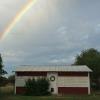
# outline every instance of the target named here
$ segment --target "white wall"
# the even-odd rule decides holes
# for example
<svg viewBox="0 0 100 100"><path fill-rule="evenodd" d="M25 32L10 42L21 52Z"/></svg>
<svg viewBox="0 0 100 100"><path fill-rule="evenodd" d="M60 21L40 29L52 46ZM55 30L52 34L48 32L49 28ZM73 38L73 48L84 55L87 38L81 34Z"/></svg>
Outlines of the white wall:
<svg viewBox="0 0 100 100"><path fill-rule="evenodd" d="M57 84L58 82L58 87L88 87L88 79L89 81L88 77L77 77L73 76L75 77L69 76L65 77L67 76L60 76L59 78L58 76L58 80Z"/></svg>
<svg viewBox="0 0 100 100"><path fill-rule="evenodd" d="M51 82L52 86L54 83L56 87L56 85L59 87L88 87L89 85L89 81L88 77L67 77L69 76L65 77L67 76L60 77L62 76L58 77L55 75L57 74L48 74L47 78L48 76L48 78L52 75L56 77L56 80L53 82ZM27 76L24 76L20 77L16 77L16 86L20 86L21 87L25 85L25 81L29 79L30 77L32 79L34 77ZM41 77L42 77L42 76L41 75ZM36 77L35 76L35 78L36 78ZM38 78L38 77L37 76L37 78Z"/></svg>
<svg viewBox="0 0 100 100"><path fill-rule="evenodd" d="M25 86L25 82L29 79L36 78L34 79L39 78L44 76L39 76L35 77L31 76L16 76L16 81L15 79L16 87L21 87Z"/></svg>
<svg viewBox="0 0 100 100"><path fill-rule="evenodd" d="M54 88L54 93L52 94L58 94L58 87L88 87L88 92L90 95L90 86L89 73L87 77L85 75L85 77L83 76L79 77L81 76L77 77L73 76L75 77L71 76L59 76L59 78L57 73L49 73L48 72L47 77L49 80L50 76L55 76L55 78L56 78L54 82L50 81L50 88ZM29 79L30 77L31 79L34 77L26 76L19 76L21 77L17 76L16 75L15 86L18 87L24 87L25 85L25 81ZM37 77L39 76L35 77L34 78L39 78Z"/></svg>
<svg viewBox="0 0 100 100"><path fill-rule="evenodd" d="M54 81L50 81L50 90L51 92L51 88L54 88L54 92L51 93L54 94L58 94L58 89L57 84L58 80L57 82L58 78L58 74L55 72L48 72L47 74L47 78L50 80L50 77L53 76L55 77L55 80Z"/></svg>

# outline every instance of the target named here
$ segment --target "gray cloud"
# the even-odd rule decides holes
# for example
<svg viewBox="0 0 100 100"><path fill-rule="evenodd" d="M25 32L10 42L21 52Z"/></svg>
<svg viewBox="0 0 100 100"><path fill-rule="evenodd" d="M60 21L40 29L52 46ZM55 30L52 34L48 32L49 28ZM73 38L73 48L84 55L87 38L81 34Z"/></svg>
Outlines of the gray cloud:
<svg viewBox="0 0 100 100"><path fill-rule="evenodd" d="M100 50L99 44L100 40L100 24L99 26L100 20L100 13L99 15L98 10L100 7L100 0L96 0L94 3L93 0L89 0L88 2L85 0L84 1L80 0L44 0L44 3L40 4L37 6L31 8L16 25L11 31L5 39L0 41L0 51L3 55L5 67L7 70L11 72L8 68L15 69L12 66L27 64L37 65L50 64L71 64L74 62L75 56L81 52L81 50L92 47L94 47ZM0 10L0 15L3 15L0 17L1 21L0 29L1 33L2 31L6 25L12 18L20 8L23 4L27 2L27 0L8 0L4 0L0 3L2 10ZM9 16L7 17L4 16Z"/></svg>

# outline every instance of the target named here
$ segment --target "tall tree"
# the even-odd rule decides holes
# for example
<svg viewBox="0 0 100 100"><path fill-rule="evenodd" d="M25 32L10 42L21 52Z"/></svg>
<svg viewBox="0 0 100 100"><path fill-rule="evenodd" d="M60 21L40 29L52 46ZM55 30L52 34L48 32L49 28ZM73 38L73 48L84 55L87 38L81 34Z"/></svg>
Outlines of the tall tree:
<svg viewBox="0 0 100 100"><path fill-rule="evenodd" d="M0 76L2 74L2 70L3 66L1 54L0 55Z"/></svg>
<svg viewBox="0 0 100 100"><path fill-rule="evenodd" d="M91 48L86 50L85 50L81 52L81 54L76 56L75 63L73 64L78 65L86 65L93 70L92 74L92 78L95 79L96 79L100 78L100 52L93 48Z"/></svg>
<svg viewBox="0 0 100 100"><path fill-rule="evenodd" d="M1 54L0 55L0 76L7 73L7 72L3 70L3 62Z"/></svg>

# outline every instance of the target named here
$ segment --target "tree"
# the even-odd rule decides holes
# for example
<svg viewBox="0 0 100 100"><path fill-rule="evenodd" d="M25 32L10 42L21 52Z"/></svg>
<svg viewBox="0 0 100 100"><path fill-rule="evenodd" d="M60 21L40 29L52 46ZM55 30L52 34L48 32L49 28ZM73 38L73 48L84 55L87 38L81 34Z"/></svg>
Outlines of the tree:
<svg viewBox="0 0 100 100"><path fill-rule="evenodd" d="M38 96L42 96L50 94L48 90L49 90L49 81L48 80L44 78L40 78L36 79L32 78L34 79L29 79L27 80L25 85L26 89L26 94L29 95Z"/></svg>
<svg viewBox="0 0 100 100"><path fill-rule="evenodd" d="M86 65L93 70L92 77L95 78L99 78L100 76L100 52L95 49L91 48L92 49L88 49L81 52L81 54L76 57L75 62L74 64L77 65Z"/></svg>
<svg viewBox="0 0 100 100"><path fill-rule="evenodd" d="M37 87L38 91L37 90L38 95L43 96L44 95L48 95L49 94L48 89L49 91L49 81L47 79L43 78L39 78L38 80L37 78L37 85L38 89Z"/></svg>
<svg viewBox="0 0 100 100"><path fill-rule="evenodd" d="M2 58L0 53L0 77L2 73L3 64L2 63Z"/></svg>
<svg viewBox="0 0 100 100"><path fill-rule="evenodd" d="M3 63L2 58L0 53L0 76L4 74L6 74L8 73L4 70L3 69L4 65L3 67Z"/></svg>
<svg viewBox="0 0 100 100"><path fill-rule="evenodd" d="M73 64L78 65L86 65L94 71L91 73L91 77L94 81L95 78L95 80L99 80L100 78L100 52L93 48L89 48L91 49L84 50L80 53L82 54L76 56L75 63Z"/></svg>

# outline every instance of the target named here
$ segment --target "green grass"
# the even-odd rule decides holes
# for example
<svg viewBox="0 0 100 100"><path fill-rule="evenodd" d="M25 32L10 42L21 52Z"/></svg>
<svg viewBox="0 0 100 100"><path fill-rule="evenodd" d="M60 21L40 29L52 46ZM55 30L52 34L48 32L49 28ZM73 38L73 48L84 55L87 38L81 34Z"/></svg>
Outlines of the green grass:
<svg viewBox="0 0 100 100"><path fill-rule="evenodd" d="M1 100L100 100L100 95L91 95L89 96L85 95L77 96L79 95L75 96L61 96L63 97L55 96L49 96L45 97L47 96L41 97L27 96L22 96L14 95L16 96L12 95L14 96L8 95L10 96L5 95L7 96L3 96L2 95Z"/></svg>
<svg viewBox="0 0 100 100"><path fill-rule="evenodd" d="M12 85L7 85L9 86L1 87L0 88L0 94L13 94L14 92L14 86Z"/></svg>

